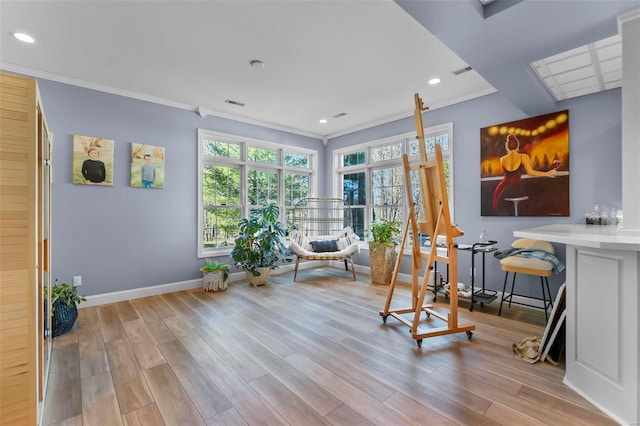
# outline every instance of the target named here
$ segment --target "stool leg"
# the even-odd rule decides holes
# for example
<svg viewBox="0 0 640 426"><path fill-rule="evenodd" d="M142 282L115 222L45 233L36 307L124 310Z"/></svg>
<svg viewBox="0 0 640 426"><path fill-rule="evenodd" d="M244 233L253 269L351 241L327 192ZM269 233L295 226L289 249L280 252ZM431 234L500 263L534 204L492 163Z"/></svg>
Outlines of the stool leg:
<svg viewBox="0 0 640 426"><path fill-rule="evenodd" d="M502 294L499 311L499 316L501 316L502 306L505 299L505 294L508 277L508 271L505 272L505 277Z"/></svg>
<svg viewBox="0 0 640 426"><path fill-rule="evenodd" d="M547 290L547 294L549 295L549 305L552 309L553 307L553 301L550 290L548 281L548 277L545 277L545 281Z"/></svg>
<svg viewBox="0 0 640 426"><path fill-rule="evenodd" d="M543 307L545 315L545 322L548 322L548 317L547 308L548 306L546 296L547 291L545 291L545 286L544 281L545 277L541 276L540 276L542 292L543 294ZM549 300L551 297L550 292L549 294Z"/></svg>
<svg viewBox="0 0 640 426"><path fill-rule="evenodd" d="M509 307L511 307L511 305L513 294L515 282L516 276L518 274L514 272L511 286L511 290L509 298Z"/></svg>

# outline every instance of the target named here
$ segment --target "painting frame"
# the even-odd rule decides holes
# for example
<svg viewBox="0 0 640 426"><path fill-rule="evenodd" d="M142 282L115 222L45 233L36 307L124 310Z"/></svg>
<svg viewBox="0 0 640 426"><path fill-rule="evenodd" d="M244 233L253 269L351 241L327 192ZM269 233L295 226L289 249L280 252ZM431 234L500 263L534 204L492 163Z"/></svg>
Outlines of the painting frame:
<svg viewBox="0 0 640 426"><path fill-rule="evenodd" d="M130 186L135 188L154 189L164 189L165 169L164 165L165 161L165 147L138 143L133 142L131 146Z"/></svg>
<svg viewBox="0 0 640 426"><path fill-rule="evenodd" d="M521 216L570 217L569 156L569 110L563 110L520 120L488 126L480 129L480 172L481 216Z"/></svg>
<svg viewBox="0 0 640 426"><path fill-rule="evenodd" d="M114 151L115 147L114 140L96 137L77 135L73 135L72 162L72 183L75 184L99 186L113 186Z"/></svg>

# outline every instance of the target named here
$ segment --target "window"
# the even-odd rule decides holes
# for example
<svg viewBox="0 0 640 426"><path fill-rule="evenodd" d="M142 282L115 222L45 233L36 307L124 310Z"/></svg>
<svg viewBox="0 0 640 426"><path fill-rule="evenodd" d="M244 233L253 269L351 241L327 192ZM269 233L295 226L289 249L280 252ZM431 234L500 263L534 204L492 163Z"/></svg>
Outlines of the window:
<svg viewBox="0 0 640 426"><path fill-rule="evenodd" d="M342 197L350 203L354 212L354 230L361 238L365 237L364 232L375 220L386 219L399 222L403 228L409 213L405 183L402 155L407 152L411 164L419 161L419 147L415 133L408 133L383 140L370 142L338 151L336 160L340 180L339 189L342 193ZM443 125L425 129L425 145L429 158L434 158L435 144L439 144L442 149L444 164L445 179L448 191L450 209L453 216L452 151L452 142L453 126L451 122ZM421 209L421 197L417 172L413 171L411 175L411 183L412 195L416 204L416 215L419 221L424 219Z"/></svg>
<svg viewBox="0 0 640 426"><path fill-rule="evenodd" d="M313 167L315 155L314 151L288 147L200 129L198 133L198 158L199 162L198 175L199 186L198 248L199 257L218 255L230 250L238 230L237 225L239 218L249 216L250 211L260 207L266 202L272 202L279 205L284 215L289 215L289 211L301 198L310 197L314 179Z"/></svg>

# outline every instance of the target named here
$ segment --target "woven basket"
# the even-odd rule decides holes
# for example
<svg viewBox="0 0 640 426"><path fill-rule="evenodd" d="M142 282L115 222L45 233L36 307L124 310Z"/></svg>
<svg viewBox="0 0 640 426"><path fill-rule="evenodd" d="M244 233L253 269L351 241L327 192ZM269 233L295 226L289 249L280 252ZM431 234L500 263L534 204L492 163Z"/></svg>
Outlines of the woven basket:
<svg viewBox="0 0 640 426"><path fill-rule="evenodd" d="M395 245L387 246L380 244L369 243L370 256L371 278L372 283L377 284L390 284L392 277L394 267L395 255Z"/></svg>
<svg viewBox="0 0 640 426"><path fill-rule="evenodd" d="M255 287L260 286L266 284L270 276L271 268L267 267L259 268L261 275L255 276L250 272L246 270L247 277L251 285Z"/></svg>
<svg viewBox="0 0 640 426"><path fill-rule="evenodd" d="M74 301L71 307L67 306L65 298L58 298L53 303L52 330L52 336L56 337L66 333L71 330L76 320L78 315L76 303Z"/></svg>

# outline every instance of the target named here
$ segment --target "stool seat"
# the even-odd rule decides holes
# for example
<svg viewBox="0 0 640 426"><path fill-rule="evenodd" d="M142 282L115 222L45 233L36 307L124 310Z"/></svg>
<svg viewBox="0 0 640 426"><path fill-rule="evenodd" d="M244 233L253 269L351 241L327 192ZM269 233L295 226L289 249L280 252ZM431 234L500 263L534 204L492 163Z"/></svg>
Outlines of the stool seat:
<svg viewBox="0 0 640 426"><path fill-rule="evenodd" d="M508 301L510 307L512 303L533 307L538 307L536 306L521 302L515 302L512 300L513 296L522 296L524 295L514 293L515 280L518 273L522 274L538 276L540 277L542 293L542 299L538 298L533 299L542 300L545 313L545 318L547 318L547 311L548 307L552 307L552 302L551 295L548 283L548 277L552 275L553 271L553 265L551 262L535 258L530 258L514 255L510 255L500 260L501 269L505 271L505 278L500 306L499 313L499 317L501 314L503 302ZM551 253L555 253L553 246L550 242L531 239L520 239L513 242L511 247L518 249L541 250ZM513 277L511 287L511 292L507 294L506 289L509 272L513 273Z"/></svg>
<svg viewBox="0 0 640 426"><path fill-rule="evenodd" d="M517 273L520 273L532 275L551 276L553 272L553 266L550 262L539 259L533 259L514 256L510 256L500 260L501 270Z"/></svg>

